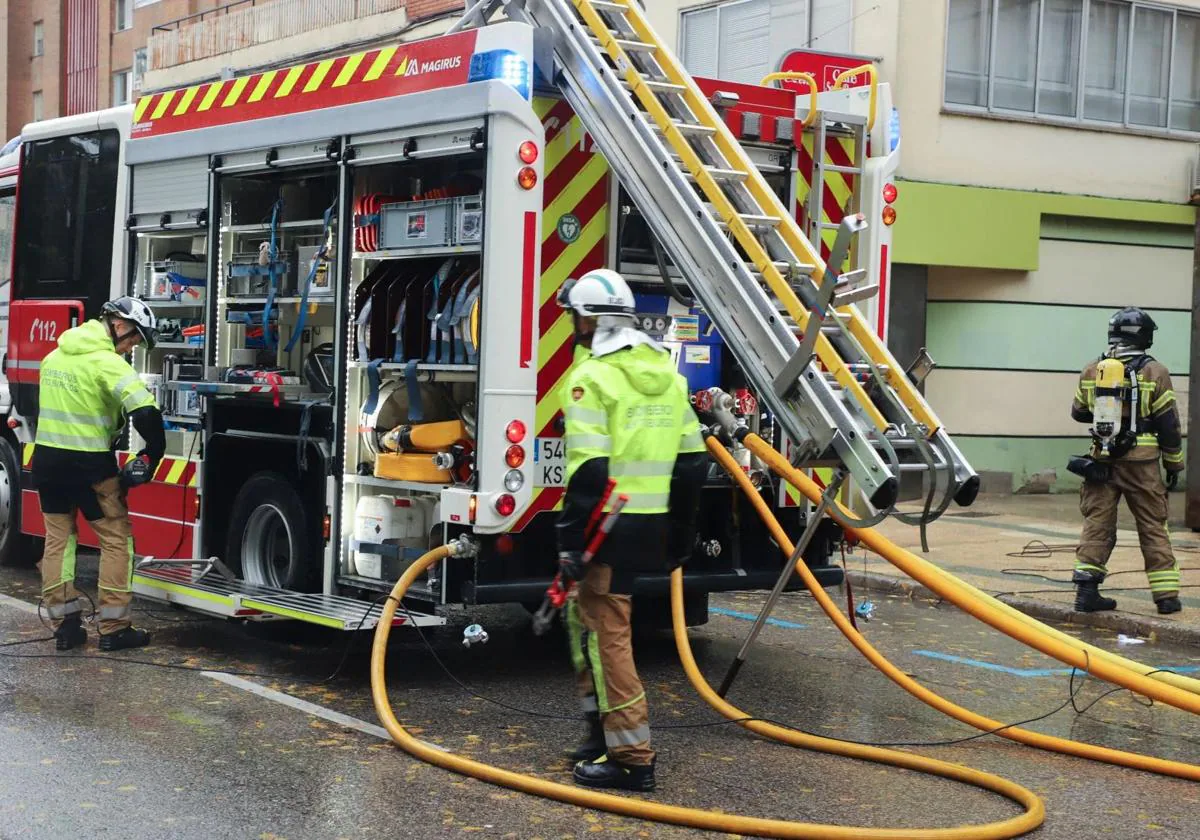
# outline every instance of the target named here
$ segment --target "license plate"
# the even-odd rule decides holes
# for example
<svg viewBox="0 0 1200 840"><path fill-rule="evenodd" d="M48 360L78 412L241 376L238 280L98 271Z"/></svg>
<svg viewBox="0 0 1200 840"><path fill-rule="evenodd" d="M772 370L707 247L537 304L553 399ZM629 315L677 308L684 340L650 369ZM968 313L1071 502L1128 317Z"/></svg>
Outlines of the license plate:
<svg viewBox="0 0 1200 840"><path fill-rule="evenodd" d="M535 442L534 457L534 487L559 487L564 486L566 465L565 444L562 438L537 438Z"/></svg>

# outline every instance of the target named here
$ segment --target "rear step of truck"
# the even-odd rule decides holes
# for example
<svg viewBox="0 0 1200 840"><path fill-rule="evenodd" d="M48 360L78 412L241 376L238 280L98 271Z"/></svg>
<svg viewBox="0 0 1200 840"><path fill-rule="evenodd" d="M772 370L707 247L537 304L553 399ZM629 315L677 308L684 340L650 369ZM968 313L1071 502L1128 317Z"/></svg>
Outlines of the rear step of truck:
<svg viewBox="0 0 1200 840"><path fill-rule="evenodd" d="M670 49L663 44L634 0L475 0L455 29L482 24L502 6L507 16L552 30L556 63L553 78L684 277L753 385L804 461L840 460L877 510L891 511L898 497L900 472L924 472L944 494L935 512L927 505L925 518L936 518L952 500L969 506L980 482L916 387L838 284L838 271L854 233L866 226L860 215L844 222L828 266Z"/></svg>
<svg viewBox="0 0 1200 840"><path fill-rule="evenodd" d="M139 596L181 606L220 617L254 620L289 619L346 631L373 629L377 625L382 605L341 596L303 593L248 583L235 577L215 558L204 560L162 560L149 557L138 562L133 578L133 590ZM407 614L398 614L392 625L438 626L446 624L445 617L410 610Z"/></svg>

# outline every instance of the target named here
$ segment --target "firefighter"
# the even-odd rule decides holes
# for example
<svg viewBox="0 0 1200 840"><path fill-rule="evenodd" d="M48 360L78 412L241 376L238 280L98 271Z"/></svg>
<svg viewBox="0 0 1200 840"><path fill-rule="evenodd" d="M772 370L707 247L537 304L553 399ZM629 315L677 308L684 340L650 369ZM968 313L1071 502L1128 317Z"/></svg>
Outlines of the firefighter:
<svg viewBox="0 0 1200 840"><path fill-rule="evenodd" d="M131 626L133 543L125 496L127 488L148 482L166 450L163 417L151 393L123 356L140 344L152 349L157 339L156 318L146 302L123 296L103 304L99 318L65 331L57 340L58 347L44 358L40 371L40 405L32 466L46 529L42 564L43 598L52 621L58 651L84 645L87 634L81 622L81 605L74 585L76 558L76 514L83 513L100 542L99 607L99 648L105 652L148 645L149 633ZM145 442L145 448L119 472L113 448L128 418Z"/></svg>
<svg viewBox="0 0 1200 840"><path fill-rule="evenodd" d="M1118 502L1123 496L1134 517L1151 591L1159 614L1180 612L1180 574L1168 534L1168 489L1174 489L1184 465L1179 413L1168 369L1145 352L1151 347L1156 324L1146 312L1133 306L1113 313L1108 326L1109 348L1103 356L1083 369L1070 413L1075 421L1093 423L1098 365L1105 359L1118 359L1125 367L1121 430L1104 455L1097 440L1089 453L1090 467L1081 488L1081 511L1084 521L1072 579L1077 588L1075 610L1087 612L1116 609L1116 600L1099 595L1099 587L1107 573L1107 562L1116 541ZM1158 467L1160 456L1166 471L1165 486Z"/></svg>
<svg viewBox="0 0 1200 840"><path fill-rule="evenodd" d="M557 530L560 569L565 577L579 582L576 596L567 603L567 623L579 694L590 732L575 754L574 780L583 786L645 791L654 790L656 753L651 749L647 701L633 661L631 624L633 580L638 572L662 572L682 564L692 552L700 490L707 471L707 456L685 380L675 369L670 352L634 326L635 304L632 292L619 273L601 268L566 283L558 296L559 305L572 312L576 343L591 355L579 354L564 386L565 443L567 455L566 490ZM581 557L588 540L587 525L611 477L617 481L614 497L625 493L629 500L592 562L585 566Z"/></svg>

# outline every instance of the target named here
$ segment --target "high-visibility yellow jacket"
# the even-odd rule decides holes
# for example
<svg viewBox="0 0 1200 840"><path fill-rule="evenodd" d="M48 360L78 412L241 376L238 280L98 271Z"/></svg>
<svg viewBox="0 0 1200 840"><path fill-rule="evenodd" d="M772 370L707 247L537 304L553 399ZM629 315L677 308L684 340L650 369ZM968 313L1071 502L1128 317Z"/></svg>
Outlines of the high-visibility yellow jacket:
<svg viewBox="0 0 1200 840"><path fill-rule="evenodd" d="M703 478L695 469L706 468L707 458L699 423L689 399L686 380L675 370L670 355L645 344L597 357L593 356L576 362L564 386L564 403L567 489L558 529L560 551L582 550L586 544L585 526L610 477L617 481L609 507L621 493L630 497L613 532L607 538L599 560L611 564L632 564L642 568L667 560L664 554L691 551L685 537L675 548L667 545L669 519L686 519L692 524ZM686 478L681 477L677 462L694 465Z"/></svg>
<svg viewBox="0 0 1200 840"><path fill-rule="evenodd" d="M156 407L154 397L128 362L116 353L106 325L96 319L64 332L58 339L58 347L44 358L40 370L39 407L36 446L90 453L110 452L126 416L143 407Z"/></svg>

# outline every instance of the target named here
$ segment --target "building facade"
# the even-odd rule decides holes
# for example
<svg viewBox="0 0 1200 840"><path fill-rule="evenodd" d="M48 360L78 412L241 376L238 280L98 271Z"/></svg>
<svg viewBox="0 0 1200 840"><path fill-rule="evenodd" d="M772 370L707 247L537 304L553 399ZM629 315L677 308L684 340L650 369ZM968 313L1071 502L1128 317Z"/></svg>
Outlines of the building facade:
<svg viewBox="0 0 1200 840"><path fill-rule="evenodd" d="M1068 416L1079 371L1106 348L1106 319L1116 309L1132 304L1147 308L1160 326L1152 353L1170 368L1186 429L1196 208L1189 205L1200 137L1200 1L1148 2L1113 0L731 0L720 3L682 3L654 12L692 71L754 81L795 47L849 52L877 59L881 78L891 84L903 134L889 340L903 364L924 345L939 365L926 382L927 395L975 468L988 475L990 489L1069 489L1078 485L1065 460L1087 446L1087 430Z"/></svg>

